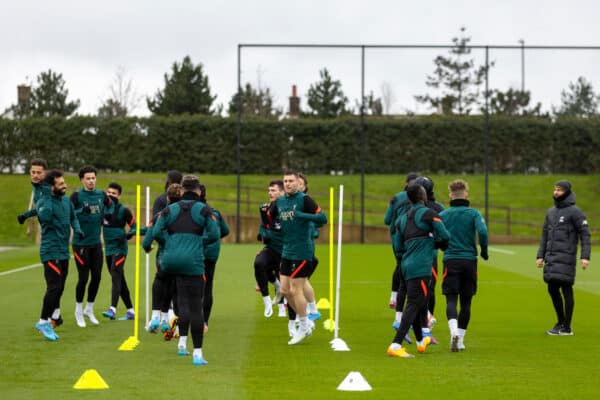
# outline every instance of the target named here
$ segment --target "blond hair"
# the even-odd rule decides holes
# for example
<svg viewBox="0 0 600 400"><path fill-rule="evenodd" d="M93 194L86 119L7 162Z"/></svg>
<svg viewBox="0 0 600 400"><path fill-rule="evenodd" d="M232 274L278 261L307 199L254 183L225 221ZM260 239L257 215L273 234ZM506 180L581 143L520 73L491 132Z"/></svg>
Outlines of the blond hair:
<svg viewBox="0 0 600 400"><path fill-rule="evenodd" d="M448 188L450 192L450 193L457 194L461 194L468 191L469 187L467 182L461 179L457 179L449 183Z"/></svg>

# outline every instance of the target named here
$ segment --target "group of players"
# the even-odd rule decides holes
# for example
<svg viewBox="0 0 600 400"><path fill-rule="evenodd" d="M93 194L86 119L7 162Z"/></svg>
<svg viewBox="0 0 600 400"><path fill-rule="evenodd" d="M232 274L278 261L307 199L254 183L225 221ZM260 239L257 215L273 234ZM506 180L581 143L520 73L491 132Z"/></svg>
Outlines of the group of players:
<svg viewBox="0 0 600 400"><path fill-rule="evenodd" d="M54 329L63 323L60 307L60 302L68 273L69 247L71 228L73 229L72 243L73 253L78 273L76 292L75 320L79 327L86 328L86 317L91 324L98 325L99 322L94 313L94 305L100 284L104 253L112 282L111 306L102 314L111 319L115 319L117 302L121 297L127 309L124 319L134 319L134 311L123 269L128 250L127 239L135 234L136 226L135 220L130 210L119 203L122 187L117 182L110 183L106 191L96 189L96 169L91 166L83 166L78 173L83 186L69 197L65 196L67 187L61 170L49 170L46 161L38 158L30 162L30 173L32 188L32 208L17 216L18 222L22 224L30 217L37 216L41 227L40 257L43 264L47 288L43 301L41 315L36 327L47 339L54 341L60 338ZM87 304L83 304L87 287ZM104 252L101 239L104 230Z"/></svg>
<svg viewBox="0 0 600 400"><path fill-rule="evenodd" d="M94 304L100 284L104 252L112 282L111 305L102 315L109 319L116 319L116 307L120 297L128 310L121 319L132 320L135 315L124 272L125 261L128 253L128 241L136 232L136 223L131 210L119 203L122 187L117 182L110 183L105 192L96 188L96 168L84 165L78 172L82 187L69 197L65 196L67 188L62 170L49 170L45 159L33 159L30 164L33 207L16 217L22 225L28 218L37 216L41 229L40 253L46 285L40 318L34 327L48 340L55 341L60 337L54 329L63 323L60 304L68 272L70 240L78 273L76 289L75 321L79 327L86 328L86 319L93 325L100 324L94 313ZM215 268L220 249L220 239L230 232L220 212L206 205L206 189L194 175L182 176L178 171L169 171L165 193L156 199L153 209L153 223L141 229L140 234L144 235L144 249L149 252L154 240L160 245L157 254L157 271L153 284L153 305L152 318L147 327L150 332L163 331L170 340L176 327L179 333L178 355L187 355L187 333L190 328L194 344L193 365L206 365L202 352L203 333L208 329L208 321L212 307L212 290ZM172 304L175 310L177 326L166 316ZM87 304L83 304L87 286Z"/></svg>
<svg viewBox="0 0 600 400"><path fill-rule="evenodd" d="M443 250L442 292L446 297L446 312L450 334L450 349L454 352L465 349L464 340L471 314L471 301L477 290L477 236L481 249L481 258L488 260L488 237L486 224L480 212L470 206L468 199L468 184L460 179L449 183L450 207L446 210L434 199L434 184L432 179L412 173L407 175L404 190L392 197L383 221L390 227L390 234L396 265L393 275L390 306L397 311L393 326L396 331L392 344L387 348L387 354L393 357L412 358L402 343L413 344L408 332L412 325L418 353L423 353L429 344L439 344L430 332L436 321L434 316L435 302L435 288L438 278L438 249ZM460 302L460 312L456 311Z"/></svg>
<svg viewBox="0 0 600 400"><path fill-rule="evenodd" d="M487 228L480 213L469 206L467 183L459 179L450 183L450 208L446 210L435 200L432 179L409 174L403 191L392 198L384 219L389 226L396 267L393 274L390 304L397 311L393 326L396 332L387 354L396 357L412 357L401 343L413 343L408 331L412 325L418 351L423 353L429 344L438 344L431 332L434 323L435 287L438 278L437 249L444 249L443 293L446 297L451 351L465 349L464 338L470 318L471 300L477 289L477 236L481 247L481 257L487 259ZM101 278L104 253L112 281L111 306L101 314L115 320L118 300L122 299L127 310L122 319L134 319L134 310L123 270L128 250L127 241L136 233L136 222L130 209L119 203L122 186L113 181L104 192L96 188L96 168L83 166L78 173L83 186L67 199L65 178L60 170L49 170L44 159L33 159L30 166L34 207L18 216L19 224L36 215L41 225L40 255L47 285L40 318L35 328L51 341L59 339L55 328L63 323L60 302L68 272L69 244L72 229L73 255L77 268L75 319L78 327L100 324L94 313L94 304ZM193 175L183 176L177 171L169 171L164 193L154 201L152 224L139 230L144 236L143 248L149 253L155 240L158 244L157 271L152 288L152 317L146 328L150 332L163 331L166 339L172 337L175 329L179 331L178 355L187 355L187 333L190 328L194 347L193 364L206 365L202 352L203 333L207 331L213 301L212 288L221 239L230 232L220 212L206 204L206 187ZM254 260L254 271L258 290L262 294L265 318L272 317L274 304L278 304L280 316L288 315L288 344L295 345L310 336L320 315L316 307L314 290L309 280L317 265L314 242L327 218L316 202L308 195L307 178L301 173L286 171L282 180L271 180L268 189L269 202L261 205L258 240L265 244ZM269 296L269 282L275 287L275 299ZM169 317L172 307L177 318ZM86 287L88 296L84 307Z"/></svg>
<svg viewBox="0 0 600 400"><path fill-rule="evenodd" d="M409 331L412 326L418 353L424 353L429 344L438 344L431 331L435 323L435 287L438 280L438 249L443 250L442 292L446 298L446 313L450 335L450 349L454 352L466 349L464 341L471 315L471 301L477 290L477 240L481 249L479 256L488 260L488 237L486 224L480 212L469 206L467 182L459 179L449 183L450 208L446 209L435 200L433 180L412 173L407 175L404 189L392 198L383 220L389 227L396 265L392 278L390 305L397 312L392 325L396 333L386 353L392 357L413 358L402 343L413 344ZM17 216L19 224L36 215L41 227L40 253L46 285L40 318L34 327L46 338L54 342L60 337L54 329L63 323L60 304L68 272L70 241L78 274L75 297L75 322L83 329L88 322L98 326L94 305L100 284L104 255L112 281L111 304L101 315L111 320L116 319L118 300L122 299L127 312L119 319L132 320L135 315L124 271L129 239L135 235L137 227L132 211L120 203L122 188L117 182L110 183L104 192L96 188L96 168L83 166L78 175L83 187L66 197L67 186L61 170L50 170L42 158L30 162L33 207ZM169 171L164 192L154 202L152 223L140 229L145 252L151 252L153 242L159 243L156 258L157 270L152 288L152 316L146 328L150 332L162 331L166 340L179 335L178 355L188 355L187 344L188 330L193 338L193 365L207 365L202 352L203 335L207 330L213 302L213 282L222 239L230 231L220 212L206 204L206 188L195 176ZM259 206L260 218L258 240L265 244L254 260L254 276L264 304L264 317L271 318L276 303L281 317L288 316L289 345L298 344L310 336L320 315L316 307L314 290L309 280L317 265L314 242L327 218L315 201L307 195L307 178L301 173L286 171L282 180L269 181L268 192L269 202ZM536 263L543 271L559 322L546 333L550 335L572 335L574 265L578 238L582 243L581 263L584 270L589 265L590 247L589 227L582 212L576 206L569 181L557 181L553 193L555 207L548 211ZM269 296L269 282L275 287L275 299Z"/></svg>

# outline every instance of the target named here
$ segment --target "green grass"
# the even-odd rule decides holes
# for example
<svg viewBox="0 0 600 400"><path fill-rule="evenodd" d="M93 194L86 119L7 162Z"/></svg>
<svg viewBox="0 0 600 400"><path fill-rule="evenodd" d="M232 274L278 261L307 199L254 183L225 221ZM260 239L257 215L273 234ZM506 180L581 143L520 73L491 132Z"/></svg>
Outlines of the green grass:
<svg viewBox="0 0 600 400"><path fill-rule="evenodd" d="M298 346L287 346L287 325L284 319L263 317L260 297L254 290L252 260L259 247L255 245L225 245L217 269L215 288L215 304L209 331L205 338L204 351L209 366L193 368L190 357L177 357L175 342L165 342L141 329L139 346L132 352L121 352L116 349L133 332L132 323L124 321L102 321L100 326L81 329L76 326L72 315L76 274L72 263L62 306L66 324L58 329L61 339L55 343L45 341L32 327L38 317L44 285L40 267L0 277L0 307L5 313L4 329L0 330L1 392L3 399L48 398L108 399L155 398L260 399L279 398L344 399L348 398L393 399L400 397L456 399L541 398L591 399L598 397L592 378L600 373L600 366L594 362L600 351L600 343L596 338L600 323L596 317L600 291L600 270L592 265L586 272L578 272L573 337L549 337L543 332L554 324L552 306L539 270L534 266L535 246L493 246L490 261L479 264L479 292L474 299L471 324L465 339L467 351L453 354L448 349L448 333L444 310L445 302L438 285L437 325L434 332L442 344L428 347L427 353L411 360L391 359L384 352L393 337L391 326L394 312L387 308L393 259L388 245L344 245L340 318L340 335L351 348L351 352L333 352L328 345L332 335L319 324L314 336ZM37 262L36 248L24 248L0 254L0 269L5 270ZM350 371L359 371L373 387L372 393L354 394L336 391L336 387ZM86 369L96 369L111 388L103 391L77 391L71 387ZM321 263L312 281L320 298L328 294L327 247L319 246L318 253ZM108 305L110 282L104 271L97 307L97 315ZM133 253L127 262L128 282L133 283ZM413 344L409 349L416 354Z"/></svg>
<svg viewBox="0 0 600 400"><path fill-rule="evenodd" d="M492 234L531 238L539 237L546 209L552 206L551 192L553 183L564 176L554 175L492 175L489 179L489 227ZM31 245L32 239L26 235L26 228L16 223L16 215L26 209L31 191L28 176L0 174L0 191L5 194L0 200L0 219L6 222L0 225L0 245ZM310 194L327 210L329 206L329 186L345 185L344 218L346 223L360 223L360 175L339 176L316 175L309 177ZM403 175L366 175L365 180L366 195L365 208L365 224L371 226L383 227L383 218L389 199L403 188ZM164 190L164 174L108 173L102 172L98 178L98 188L104 188L113 180L121 183L124 188L123 202L134 209L135 203L135 185L150 186L152 200ZM226 215L235 215L237 192L235 175L200 175L201 180L206 183L209 201ZM577 204L586 214L593 230L600 226L600 213L594 212L600 200L600 175L569 176L577 196ZM276 175L267 176L243 175L241 181L241 214L259 217L255 207L266 200L266 186L269 180L280 177ZM448 202L446 187L448 182L459 177L467 180L470 184L470 199L483 213L484 197L484 177L480 175L469 176L453 175L431 175L435 182L437 199L447 206ZM70 192L82 186L76 175L71 174L66 177ZM142 198L142 209L146 199ZM143 211L142 220L146 219Z"/></svg>

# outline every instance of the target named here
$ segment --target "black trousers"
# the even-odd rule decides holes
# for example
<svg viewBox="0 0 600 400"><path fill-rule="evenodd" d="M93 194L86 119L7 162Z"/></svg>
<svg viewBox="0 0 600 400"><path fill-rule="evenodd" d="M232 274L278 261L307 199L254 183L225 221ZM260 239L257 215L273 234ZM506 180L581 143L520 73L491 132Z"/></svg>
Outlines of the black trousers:
<svg viewBox="0 0 600 400"><path fill-rule="evenodd" d="M207 325L209 320L213 304L213 287L216 265L217 260L208 260L204 259L205 269L205 286L203 303L204 321Z"/></svg>
<svg viewBox="0 0 600 400"><path fill-rule="evenodd" d="M179 309L179 330L180 336L187 336L190 329L194 348L201 348L203 342L204 320L203 303L205 283L205 275L199 276L177 275L175 279L176 280L177 294Z"/></svg>
<svg viewBox="0 0 600 400"><path fill-rule="evenodd" d="M548 293L550 294L557 317L557 322L567 327L571 326L572 317L574 308L574 301L573 288L572 284L558 281L550 281L548 284Z"/></svg>
<svg viewBox="0 0 600 400"><path fill-rule="evenodd" d="M57 260L47 261L43 263L44 271L44 275L46 283L46 291L44 296L40 318L46 320L51 318L54 309L60 308L60 300L64 290L65 283L68 273L68 259L64 260Z"/></svg>
<svg viewBox="0 0 600 400"><path fill-rule="evenodd" d="M392 282L392 291L397 291L396 304L395 312L402 312L404 308L407 291L406 283L403 277L401 267L401 256L396 258L397 263L393 273Z"/></svg>
<svg viewBox="0 0 600 400"><path fill-rule="evenodd" d="M159 310L164 313L167 313L170 307L172 300L173 302L173 307L175 315L179 315L176 296L176 284L175 275L167 273L161 270L161 269L157 259L157 271L154 278L152 286L152 310Z"/></svg>
<svg viewBox="0 0 600 400"><path fill-rule="evenodd" d="M428 290L430 277L421 277L412 279L406 281L407 297L407 303L403 313L401 322L393 341L395 343L401 344L411 325L413 328L416 340L421 342L422 338L422 327L421 323L422 317L422 313L427 313Z"/></svg>
<svg viewBox="0 0 600 400"><path fill-rule="evenodd" d="M106 261L112 281L111 306L116 308L119 298L121 298L126 308L128 309L133 307L129 289L125 278L124 265L125 267L126 255L116 254L115 255L107 256Z"/></svg>
<svg viewBox="0 0 600 400"><path fill-rule="evenodd" d="M466 330L470 321L471 313L471 305L473 296L464 295L460 295L460 300L458 294L447 294L446 297L447 304L446 307L446 314L448 320L453 319L457 319L458 328ZM457 311L459 300L460 302L460 311Z"/></svg>
<svg viewBox="0 0 600 400"><path fill-rule="evenodd" d="M103 260L102 244L98 244L90 247L73 246L73 253L78 271L78 281L76 287L76 302L82 303L84 299L86 287L89 279L90 281L88 291L88 302L94 303L100 285Z"/></svg>
<svg viewBox="0 0 600 400"><path fill-rule="evenodd" d="M268 247L264 247L256 256L254 262L254 271L256 282L260 289L262 296L269 296L268 282L275 282L279 272L279 265L281 261L281 256Z"/></svg>

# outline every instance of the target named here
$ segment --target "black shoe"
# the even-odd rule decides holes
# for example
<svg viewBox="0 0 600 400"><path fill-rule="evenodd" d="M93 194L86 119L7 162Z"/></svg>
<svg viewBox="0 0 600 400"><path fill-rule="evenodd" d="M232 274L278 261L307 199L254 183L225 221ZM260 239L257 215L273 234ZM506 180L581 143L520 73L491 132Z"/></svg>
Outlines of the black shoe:
<svg viewBox="0 0 600 400"><path fill-rule="evenodd" d="M558 323L551 329L546 331L547 334L550 335L560 335L561 328L562 329L564 329L562 324Z"/></svg>
<svg viewBox="0 0 600 400"><path fill-rule="evenodd" d="M559 335L564 336L569 336L573 335L573 332L570 327L562 326L559 331Z"/></svg>
<svg viewBox="0 0 600 400"><path fill-rule="evenodd" d="M63 321L62 316L58 316L60 317L57 319L51 318L51 323L53 327L54 328L55 328L63 324Z"/></svg>

